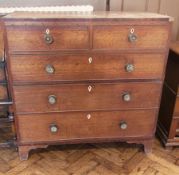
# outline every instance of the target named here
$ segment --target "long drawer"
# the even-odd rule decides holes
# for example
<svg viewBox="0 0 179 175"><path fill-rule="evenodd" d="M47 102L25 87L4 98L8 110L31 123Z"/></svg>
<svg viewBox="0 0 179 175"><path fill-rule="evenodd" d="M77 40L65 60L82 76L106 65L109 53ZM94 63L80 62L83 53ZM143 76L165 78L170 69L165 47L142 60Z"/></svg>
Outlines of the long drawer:
<svg viewBox="0 0 179 175"><path fill-rule="evenodd" d="M10 64L12 76L14 82L42 82L65 81L69 81L92 80L109 80L132 79L161 79L163 74L164 68L164 54L134 54L112 55L95 54L89 55L41 55L36 56L28 55L19 55L10 57Z"/></svg>
<svg viewBox="0 0 179 175"><path fill-rule="evenodd" d="M14 86L14 97L16 108L17 113L33 113L37 112L39 113L43 112L66 111L79 111L102 110L113 110L135 108L149 108L158 107L161 87L161 83L113 83L105 84L101 83L95 84L77 84L45 85L23 86Z"/></svg>
<svg viewBox="0 0 179 175"><path fill-rule="evenodd" d="M72 26L59 26L56 24L55 26L51 26L49 27L39 22L37 27L37 24L30 26L21 25L23 26L9 26L7 33L9 48L10 51L47 51L64 50L85 49L85 50L89 48L89 30L87 26L78 26L80 25Z"/></svg>
<svg viewBox="0 0 179 175"><path fill-rule="evenodd" d="M156 117L156 110L139 110L133 111L123 111L101 112L85 112L63 113L40 114L22 115L17 115L18 125L20 136L20 143L37 142L42 142L55 141L75 139L114 138L121 138L125 139L125 137L148 137L153 135L154 129L154 124Z"/></svg>
<svg viewBox="0 0 179 175"><path fill-rule="evenodd" d="M129 49L157 49L166 48L166 46L168 38L168 26L159 26L161 25L153 26L132 26L128 25L130 26L115 26L111 27L105 26L98 26L94 27L93 32L93 48L96 49L110 49L114 50Z"/></svg>

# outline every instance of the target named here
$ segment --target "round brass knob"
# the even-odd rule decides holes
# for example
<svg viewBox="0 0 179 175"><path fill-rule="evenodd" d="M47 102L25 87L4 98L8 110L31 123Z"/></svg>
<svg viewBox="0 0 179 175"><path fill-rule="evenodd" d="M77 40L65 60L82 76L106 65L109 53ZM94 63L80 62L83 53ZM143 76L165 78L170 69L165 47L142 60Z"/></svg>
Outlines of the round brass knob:
<svg viewBox="0 0 179 175"><path fill-rule="evenodd" d="M53 133L57 133L58 131L58 126L55 124L51 124L50 127L50 132Z"/></svg>
<svg viewBox="0 0 179 175"><path fill-rule="evenodd" d="M46 33L44 36L44 40L47 45L48 43L48 45L53 43L54 41L53 37L52 36L52 35Z"/></svg>
<svg viewBox="0 0 179 175"><path fill-rule="evenodd" d="M50 95L49 94L48 99L49 104L53 105L54 104L56 103L57 99L58 98L54 95Z"/></svg>
<svg viewBox="0 0 179 175"><path fill-rule="evenodd" d="M133 72L134 70L134 65L132 64L127 64L125 67L126 72Z"/></svg>
<svg viewBox="0 0 179 175"><path fill-rule="evenodd" d="M121 121L120 124L119 124L121 129L123 130L127 129L127 123L125 121Z"/></svg>
<svg viewBox="0 0 179 175"><path fill-rule="evenodd" d="M127 102L131 101L131 95L129 93L125 93L123 96L123 100Z"/></svg>
<svg viewBox="0 0 179 175"><path fill-rule="evenodd" d="M135 33L130 33L128 36L128 41L132 43L136 41L137 41L137 35L133 34Z"/></svg>
<svg viewBox="0 0 179 175"><path fill-rule="evenodd" d="M46 64L45 71L49 74L53 74L55 71L55 69L52 65L48 64L47 66Z"/></svg>

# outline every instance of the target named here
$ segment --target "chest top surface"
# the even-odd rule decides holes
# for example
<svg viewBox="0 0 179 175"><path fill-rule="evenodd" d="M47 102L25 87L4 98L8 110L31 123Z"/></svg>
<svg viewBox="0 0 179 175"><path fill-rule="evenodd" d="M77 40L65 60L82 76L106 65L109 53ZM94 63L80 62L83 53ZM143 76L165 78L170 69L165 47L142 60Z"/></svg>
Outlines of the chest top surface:
<svg viewBox="0 0 179 175"><path fill-rule="evenodd" d="M154 13L130 12L110 12L102 11L98 11L96 12L56 12L52 13L42 12L41 13L37 12L17 12L9 14L4 17L4 20L31 20L54 19L97 19L110 19L133 20L139 20L143 19L148 20L157 20L172 21L172 18L168 16Z"/></svg>

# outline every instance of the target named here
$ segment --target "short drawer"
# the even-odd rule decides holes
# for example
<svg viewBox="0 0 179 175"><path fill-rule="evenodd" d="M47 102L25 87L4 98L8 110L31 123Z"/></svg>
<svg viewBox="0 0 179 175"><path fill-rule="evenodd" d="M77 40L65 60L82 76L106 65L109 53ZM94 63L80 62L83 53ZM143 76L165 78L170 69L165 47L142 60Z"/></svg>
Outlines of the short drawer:
<svg viewBox="0 0 179 175"><path fill-rule="evenodd" d="M175 115L179 117L179 97L177 97L175 105L174 114Z"/></svg>
<svg viewBox="0 0 179 175"><path fill-rule="evenodd" d="M51 26L49 27L45 25L46 24L37 26L37 24L34 24L34 26L12 26L8 27L7 31L7 35L9 48L10 51L52 51L61 50L88 49L89 47L89 31L87 26L58 26L58 24L57 24L53 27Z"/></svg>
<svg viewBox="0 0 179 175"><path fill-rule="evenodd" d="M16 109L17 113L22 113L39 112L37 113L45 112L72 111L107 110L113 110L135 108L151 108L158 107L161 88L161 83L116 83L110 84L100 83L94 84L77 84L55 85L44 85L22 86L13 86L14 93Z"/></svg>
<svg viewBox="0 0 179 175"><path fill-rule="evenodd" d="M133 137L149 137L153 136L155 126L156 114L156 110L137 110L135 111L122 111L100 112L85 112L63 113L40 114L22 115L18 115L17 117L20 136L20 143L41 142L60 141L67 140L84 139L82 140L89 139L112 138L124 138L122 139Z"/></svg>
<svg viewBox="0 0 179 175"><path fill-rule="evenodd" d="M93 32L93 48L96 49L112 49L116 50L127 49L162 49L166 48L166 46L168 38L168 26L162 26L156 25L158 26L153 26L148 26L98 26L94 27Z"/></svg>
<svg viewBox="0 0 179 175"><path fill-rule="evenodd" d="M113 55L105 55L94 54L90 55L52 55L50 56L46 55L36 56L22 55L14 56L10 56L10 64L12 75L13 81L18 83L21 82L32 82L67 81L92 80L109 80L132 79L161 79L163 74L164 68L164 55L160 54L135 54Z"/></svg>

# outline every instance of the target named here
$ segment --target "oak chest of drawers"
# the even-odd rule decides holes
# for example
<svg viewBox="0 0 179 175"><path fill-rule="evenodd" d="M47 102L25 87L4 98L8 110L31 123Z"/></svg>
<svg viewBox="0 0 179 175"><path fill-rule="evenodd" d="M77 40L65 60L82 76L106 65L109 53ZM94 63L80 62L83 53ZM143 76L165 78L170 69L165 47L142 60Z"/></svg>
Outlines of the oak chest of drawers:
<svg viewBox="0 0 179 175"><path fill-rule="evenodd" d="M179 146L179 42L176 42L171 44L171 48L167 65L166 70L165 82L164 84L162 96L160 109L159 114L158 126L157 133L160 138L162 142L166 147L173 146Z"/></svg>
<svg viewBox="0 0 179 175"><path fill-rule="evenodd" d="M102 12L95 12L93 13L50 13L16 13L8 15L4 19L6 30L6 49L10 88L13 97L16 128L19 153L21 159L27 159L29 150L37 148L46 147L51 144L85 143L94 142L123 141L130 143L135 143L144 144L144 151L150 152L155 131L162 86L168 51L169 35L171 26L169 17L155 14L145 13L124 13Z"/></svg>

